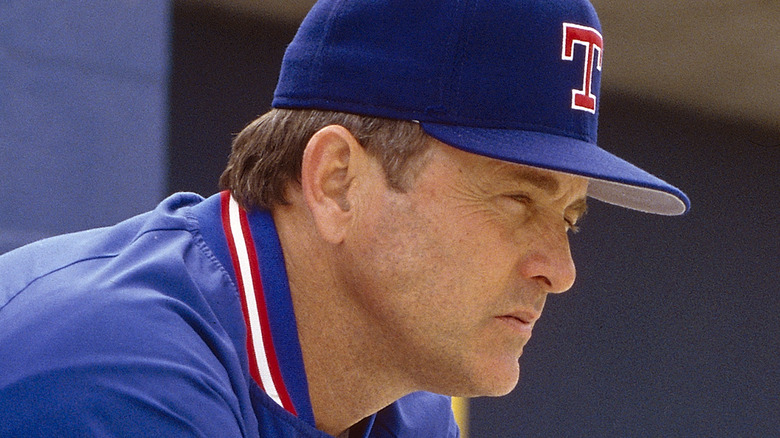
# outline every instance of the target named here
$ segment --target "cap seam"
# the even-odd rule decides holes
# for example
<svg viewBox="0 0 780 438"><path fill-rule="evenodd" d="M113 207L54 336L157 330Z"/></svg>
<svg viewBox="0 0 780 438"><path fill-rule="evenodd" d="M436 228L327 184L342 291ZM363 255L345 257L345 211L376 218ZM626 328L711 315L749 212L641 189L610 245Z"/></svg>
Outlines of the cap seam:
<svg viewBox="0 0 780 438"><path fill-rule="evenodd" d="M314 71L316 71L316 77L312 77L312 82L319 84L323 83L324 68L323 67L326 53L330 45L325 43L330 36L332 28L339 15L339 11L342 11L346 8L342 8L341 5L345 0L337 0L335 5L328 13L328 17L321 37L319 41L318 47L315 55L316 65L313 65Z"/></svg>
<svg viewBox="0 0 780 438"><path fill-rule="evenodd" d="M446 79L444 74L439 77L438 92L438 106L432 105L426 108L426 112L433 110L436 112L447 112L447 106L446 104L448 91L452 94L452 90L447 90L449 84L451 86L451 79L457 75L459 60L462 56L462 52L458 50L458 40L463 31L464 18L465 14L465 8L462 1L457 2L458 8L455 12L456 17L452 22L452 32L448 33L447 46L452 56L448 56L445 58L451 60L450 71L450 82ZM442 72L447 71L442 64Z"/></svg>
<svg viewBox="0 0 780 438"><path fill-rule="evenodd" d="M462 44L455 53L459 53L453 69L453 82L453 86L458 88L452 91L453 95L457 97L456 102L460 100L462 85L463 65L466 64L462 61L466 56L465 50L461 50L461 47L469 47L472 30L475 25L475 20L470 20L468 28L461 26L462 36L461 40ZM472 17L477 15L476 14L478 0L475 0L470 3L471 9L464 5L464 13L462 16L470 13ZM461 113L461 109L459 108L452 108L451 111L458 117Z"/></svg>

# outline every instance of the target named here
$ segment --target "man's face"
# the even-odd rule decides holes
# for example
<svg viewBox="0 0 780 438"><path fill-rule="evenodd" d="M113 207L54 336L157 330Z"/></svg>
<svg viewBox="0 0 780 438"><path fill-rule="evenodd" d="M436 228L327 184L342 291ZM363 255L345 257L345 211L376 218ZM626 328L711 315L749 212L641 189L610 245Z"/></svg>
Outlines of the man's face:
<svg viewBox="0 0 780 438"><path fill-rule="evenodd" d="M388 189L377 166L377 178L370 182L357 217L357 237L346 242L343 280L354 293L356 304L366 311L383 361L413 388L463 396L502 395L514 389L519 375L519 357L544 306L547 294L567 291L574 282L575 271L566 234L585 210L586 179L523 166L474 155L435 141L426 164L409 191L402 193Z"/></svg>

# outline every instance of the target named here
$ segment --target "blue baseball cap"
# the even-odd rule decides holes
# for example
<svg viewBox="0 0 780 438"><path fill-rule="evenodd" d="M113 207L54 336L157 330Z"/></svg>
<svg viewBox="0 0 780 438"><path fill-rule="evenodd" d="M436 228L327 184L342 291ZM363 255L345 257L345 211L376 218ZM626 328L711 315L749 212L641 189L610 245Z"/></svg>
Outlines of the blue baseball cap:
<svg viewBox="0 0 780 438"><path fill-rule="evenodd" d="M597 146L597 119L604 46L597 14L588 0L319 0L308 14L286 51L272 105L277 108L311 108L418 122L427 134L451 146L488 157L581 176L589 179L588 195L605 202L650 213L673 215L685 213L691 204L682 191Z"/></svg>

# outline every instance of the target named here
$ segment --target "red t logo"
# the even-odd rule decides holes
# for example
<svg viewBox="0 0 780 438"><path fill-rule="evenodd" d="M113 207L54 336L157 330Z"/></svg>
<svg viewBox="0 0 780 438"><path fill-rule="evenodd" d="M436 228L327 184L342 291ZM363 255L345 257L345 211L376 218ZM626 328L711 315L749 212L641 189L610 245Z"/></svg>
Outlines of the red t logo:
<svg viewBox="0 0 780 438"><path fill-rule="evenodd" d="M602 63L603 41L602 36L596 29L589 27L568 23L563 23L563 41L562 60L573 61L574 57L574 44L580 44L586 47L586 57L584 65L583 89L572 89L572 108L587 111L595 114L596 108L596 97L591 91L594 62L599 72L602 68Z"/></svg>

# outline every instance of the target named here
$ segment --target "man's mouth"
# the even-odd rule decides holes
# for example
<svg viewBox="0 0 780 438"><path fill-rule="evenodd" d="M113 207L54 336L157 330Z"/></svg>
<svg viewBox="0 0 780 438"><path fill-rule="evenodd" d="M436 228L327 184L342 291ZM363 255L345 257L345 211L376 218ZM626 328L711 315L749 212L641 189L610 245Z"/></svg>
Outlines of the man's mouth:
<svg viewBox="0 0 780 438"><path fill-rule="evenodd" d="M520 311L496 317L501 321L517 332L525 335L530 336L535 322L538 318L538 315L532 312Z"/></svg>

